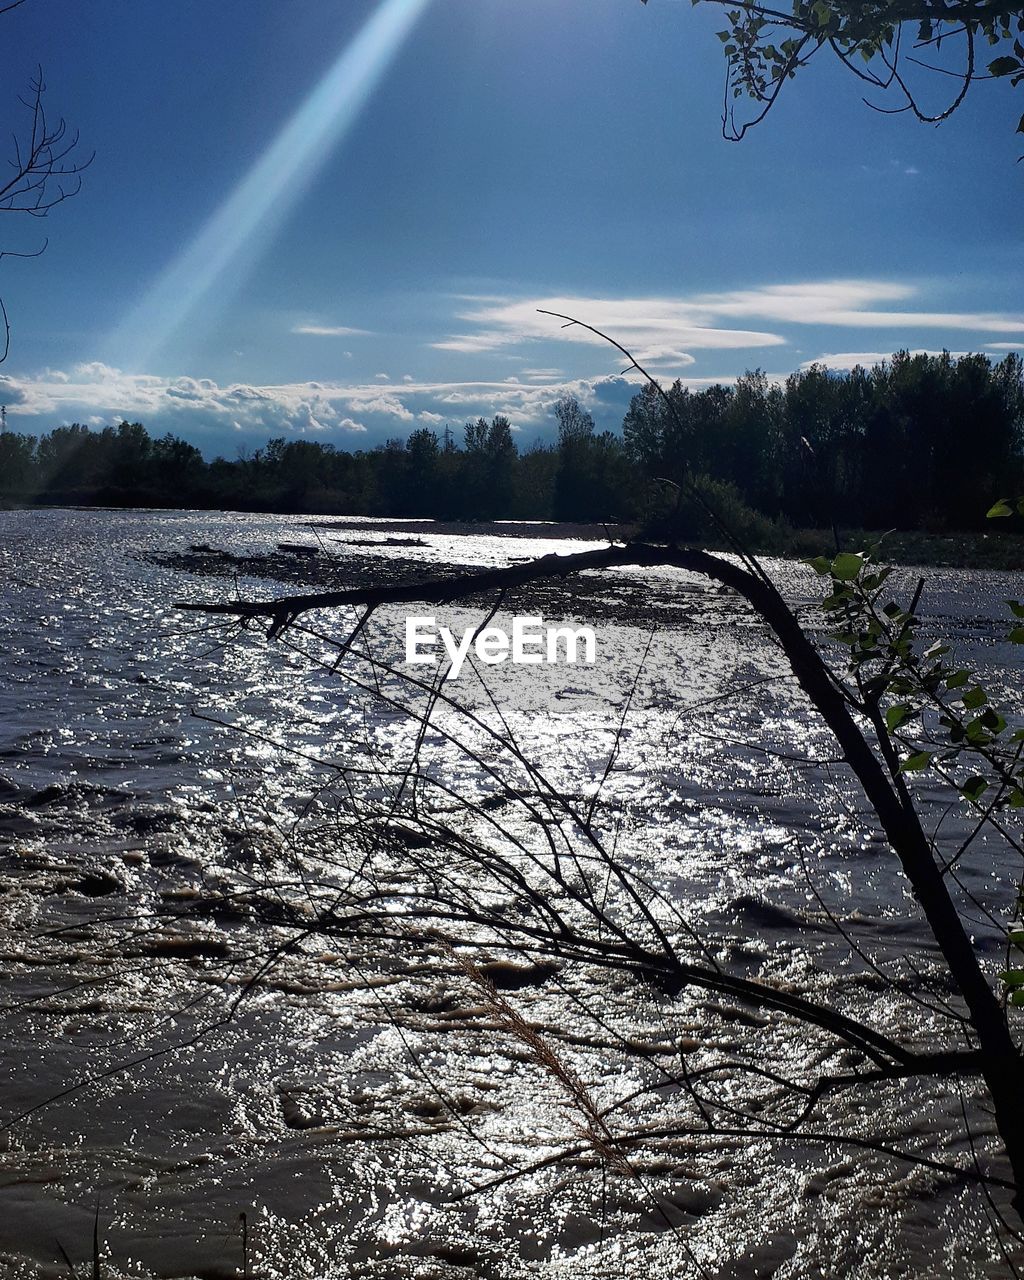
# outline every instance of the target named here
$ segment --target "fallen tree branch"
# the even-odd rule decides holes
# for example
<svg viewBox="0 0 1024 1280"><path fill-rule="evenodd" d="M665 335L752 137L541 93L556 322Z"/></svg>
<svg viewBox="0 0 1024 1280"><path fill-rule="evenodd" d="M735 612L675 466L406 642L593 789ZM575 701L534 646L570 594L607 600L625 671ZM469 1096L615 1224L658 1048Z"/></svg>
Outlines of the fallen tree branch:
<svg viewBox="0 0 1024 1280"><path fill-rule="evenodd" d="M982 1071L994 1102L997 1122L1020 1188L1024 1189L1024 1121L1018 1087L1022 1062L999 998L987 980L934 857L933 852L907 790L895 784L879 754L856 721L842 687L776 587L767 577L723 556L698 549L638 542L563 556L554 553L523 564L414 583L299 595L253 602L181 603L182 609L237 618L241 621L270 619L269 635L280 636L300 615L316 609L421 602L441 604L588 571L630 567L675 567L731 588L745 599L778 640L802 689L830 729L872 807L918 901L964 1003L982 1054ZM1020 1213L1024 1200L1019 1194L1014 1203Z"/></svg>

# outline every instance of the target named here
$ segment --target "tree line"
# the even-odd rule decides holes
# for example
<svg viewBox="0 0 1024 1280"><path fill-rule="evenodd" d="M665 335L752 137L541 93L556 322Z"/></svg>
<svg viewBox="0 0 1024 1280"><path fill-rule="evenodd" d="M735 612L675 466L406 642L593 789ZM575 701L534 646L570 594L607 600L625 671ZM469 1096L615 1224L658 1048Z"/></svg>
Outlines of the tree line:
<svg viewBox="0 0 1024 1280"><path fill-rule="evenodd" d="M663 392L647 384L633 397L620 432L598 431L590 413L572 396L556 403L557 441L519 448L511 421L502 415L466 423L461 443L426 427L368 450L348 452L328 443L279 437L237 458L206 461L195 446L171 434L154 439L138 421L94 431L80 424L59 427L37 438L9 431L0 434L0 500L10 503L183 507L438 518L651 522L671 511L677 533L703 534L705 501L736 523L770 521L801 528L846 527L918 529L968 529L981 523L993 499L1024 485L1024 361L1014 352L996 363L982 355L898 354L872 368L838 374L816 364L777 382L759 370L743 374L734 385L691 390L677 381Z"/></svg>

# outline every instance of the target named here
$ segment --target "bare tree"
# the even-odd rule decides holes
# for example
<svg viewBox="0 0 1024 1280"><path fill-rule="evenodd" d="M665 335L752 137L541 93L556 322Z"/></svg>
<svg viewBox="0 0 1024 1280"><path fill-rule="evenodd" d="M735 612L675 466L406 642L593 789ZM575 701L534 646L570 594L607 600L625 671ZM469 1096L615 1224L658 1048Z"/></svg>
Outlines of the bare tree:
<svg viewBox="0 0 1024 1280"><path fill-rule="evenodd" d="M78 132L70 130L63 116L54 121L47 114L44 101L46 86L40 66L29 86L28 93L19 99L27 114L21 128L14 130L6 180L0 179L0 212L42 218L80 190L82 173L92 161L93 155L82 157L79 151L80 141ZM10 348L10 327L5 305L0 297L0 317L4 328L3 347L0 362L7 358ZM0 251L0 257L35 257L45 251L46 241L32 252ZM0 8L0 15L19 7L23 0Z"/></svg>

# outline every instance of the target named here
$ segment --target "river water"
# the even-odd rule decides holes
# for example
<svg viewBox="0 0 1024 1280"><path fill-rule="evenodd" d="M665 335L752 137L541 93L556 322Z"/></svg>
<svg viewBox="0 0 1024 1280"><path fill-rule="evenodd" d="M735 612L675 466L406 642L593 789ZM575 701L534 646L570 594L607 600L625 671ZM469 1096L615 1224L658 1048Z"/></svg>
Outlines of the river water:
<svg viewBox="0 0 1024 1280"><path fill-rule="evenodd" d="M354 568L487 566L595 545L570 539L428 533L422 546L397 545L391 524L346 547L347 522L312 531L301 518L210 512L1 512L0 721L3 994L0 1261L15 1278L88 1273L96 1229L105 1277L599 1277L982 1277L1008 1274L1015 1246L991 1226L1006 1195L936 1167L853 1145L861 1139L960 1168L1004 1174L991 1124L970 1083L906 1082L848 1090L824 1102L797 1134L778 1084L857 1070L864 1062L825 1033L693 988L671 993L593 960L619 927L645 937L660 928L687 957L808 996L919 1048L956 1044L944 983L913 901L769 636L734 598L675 571L622 572L586 583L599 608L595 665L467 668L418 724L429 697L401 669L404 610L379 610L348 655L337 652L354 619L323 614L279 642L174 610L174 601L290 593L297 588L251 574L279 542L319 543ZM939 570L927 574L924 620L1019 705L1020 652L1001 641L1012 576ZM958 864L972 936L992 972L1000 969L1016 871L998 840L983 840ZM594 942L594 953L548 959L528 942L530 886L564 864L563 884L586 885L602 919L567 898L566 919ZM769 567L794 604L811 609L818 585L804 566L776 562ZM968 828L924 782L921 796L952 851ZM174 557L197 545L227 550L221 574L185 572ZM487 610L437 609L438 619L461 631ZM492 847L527 880L493 871ZM630 899L611 868L622 867L640 891ZM515 600L504 600L493 622L508 625Z"/></svg>

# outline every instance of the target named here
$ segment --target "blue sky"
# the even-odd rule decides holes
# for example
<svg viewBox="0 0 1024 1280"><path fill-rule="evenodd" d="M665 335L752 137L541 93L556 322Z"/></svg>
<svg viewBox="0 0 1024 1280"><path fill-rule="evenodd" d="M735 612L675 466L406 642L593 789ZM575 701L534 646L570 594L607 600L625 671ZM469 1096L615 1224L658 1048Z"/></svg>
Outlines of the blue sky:
<svg viewBox="0 0 1024 1280"><path fill-rule="evenodd" d="M902 348L991 352L1024 348L1021 138L1012 131L1024 104L1006 82L978 84L959 113L939 129L867 109L853 80L821 59L788 87L772 116L738 145L721 139L721 12L678 0L416 0L93 0L29 0L2 23L0 112L6 135L18 119L17 89L43 64L50 112L65 115L96 154L79 195L42 220L3 218L1 246L28 251L50 237L43 257L0 261L0 284L14 332L0 387L14 429L37 433L75 419L99 426L128 416L230 457L275 435L301 434L349 448L498 411L509 414L524 444L553 431L552 402L567 389L589 404L601 426L617 427L634 388L614 353L536 313L541 306L570 312L615 334L662 376L704 385L758 366L779 376L820 357L839 368ZM921 81L929 101L948 88L934 79Z"/></svg>

